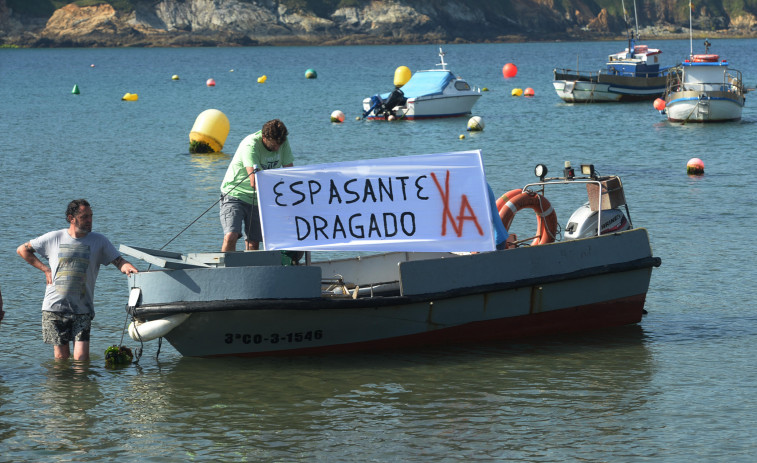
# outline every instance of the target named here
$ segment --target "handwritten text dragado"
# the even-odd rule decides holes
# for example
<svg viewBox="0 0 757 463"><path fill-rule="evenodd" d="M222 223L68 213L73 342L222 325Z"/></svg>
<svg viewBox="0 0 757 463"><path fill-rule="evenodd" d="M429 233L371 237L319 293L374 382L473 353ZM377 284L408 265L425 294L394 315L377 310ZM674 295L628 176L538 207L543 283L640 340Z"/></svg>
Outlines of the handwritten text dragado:
<svg viewBox="0 0 757 463"><path fill-rule="evenodd" d="M313 206L312 210L316 210L318 214L294 215L298 241L309 239L315 240L352 239L364 239L391 238L400 234L406 237L413 236L416 232L416 218L411 206L397 211L396 203L408 203L418 201L427 201L431 198L426 194L428 175L417 176L396 176L373 178L356 178L320 180L299 180L289 183L282 179L273 186L274 204L281 207ZM396 207L380 208L373 205L390 203ZM352 205L349 212L339 206ZM371 203L356 211L355 206ZM326 208L332 206L331 212Z"/></svg>

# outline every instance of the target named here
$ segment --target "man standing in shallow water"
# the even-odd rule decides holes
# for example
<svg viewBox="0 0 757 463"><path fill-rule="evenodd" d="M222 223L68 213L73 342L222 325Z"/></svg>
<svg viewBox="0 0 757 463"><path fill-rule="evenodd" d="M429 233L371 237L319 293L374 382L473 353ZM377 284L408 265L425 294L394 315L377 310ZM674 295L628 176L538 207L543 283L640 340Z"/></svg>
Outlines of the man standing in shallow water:
<svg viewBox="0 0 757 463"><path fill-rule="evenodd" d="M74 360L88 360L91 322L95 315L93 303L95 282L99 271L99 266L111 263L126 275L139 272L136 268L122 257L105 236L91 231L93 215L90 205L85 199L78 199L70 202L66 212L69 228L50 232L23 244L17 248L17 253L32 266L44 272L47 284L42 309L42 330L44 343L53 344L55 359L68 359L71 355L69 342L74 341ZM48 260L50 267L38 259L35 251Z"/></svg>

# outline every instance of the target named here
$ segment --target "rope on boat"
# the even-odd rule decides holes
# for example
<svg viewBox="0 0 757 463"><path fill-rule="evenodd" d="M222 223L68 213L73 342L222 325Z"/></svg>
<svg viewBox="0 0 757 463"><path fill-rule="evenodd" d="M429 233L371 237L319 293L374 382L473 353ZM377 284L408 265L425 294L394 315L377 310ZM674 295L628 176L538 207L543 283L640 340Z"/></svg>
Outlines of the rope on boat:
<svg viewBox="0 0 757 463"><path fill-rule="evenodd" d="M257 173L261 169L255 169L246 176L233 187L229 192L225 194L221 194L220 198L217 200L201 214L191 222L183 229L172 238L158 250L162 250L177 238L201 218L221 201L232 191L248 179L250 175Z"/></svg>

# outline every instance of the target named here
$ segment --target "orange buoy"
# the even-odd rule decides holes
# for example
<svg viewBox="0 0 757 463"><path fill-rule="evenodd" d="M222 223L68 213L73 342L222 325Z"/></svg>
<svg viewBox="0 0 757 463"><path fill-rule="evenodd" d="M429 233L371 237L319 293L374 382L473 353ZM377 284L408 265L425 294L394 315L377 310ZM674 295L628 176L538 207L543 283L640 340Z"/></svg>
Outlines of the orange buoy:
<svg viewBox="0 0 757 463"><path fill-rule="evenodd" d="M513 64L512 63L508 63L503 66L502 71L504 78L511 78L516 76L518 71L517 67Z"/></svg>
<svg viewBox="0 0 757 463"><path fill-rule="evenodd" d="M704 175L704 164L702 160L698 158L691 158L687 163L687 174L692 175Z"/></svg>
<svg viewBox="0 0 757 463"><path fill-rule="evenodd" d="M653 105L656 110L661 111L666 108L666 104L664 100L660 98L656 98L658 99L655 99Z"/></svg>
<svg viewBox="0 0 757 463"><path fill-rule="evenodd" d="M216 84L215 80L211 78L206 81L206 85L209 87L214 87Z"/></svg>
<svg viewBox="0 0 757 463"><path fill-rule="evenodd" d="M523 95L527 97L533 97L534 95L534 89L529 87L525 89Z"/></svg>
<svg viewBox="0 0 757 463"><path fill-rule="evenodd" d="M535 211L537 216L537 231L536 236L531 245L547 244L555 241L558 224L556 213L547 199L542 195L528 191L519 194L510 199L499 209L500 217L506 229L509 230L515 215L519 211L525 208L531 209ZM512 194L514 190L505 195Z"/></svg>

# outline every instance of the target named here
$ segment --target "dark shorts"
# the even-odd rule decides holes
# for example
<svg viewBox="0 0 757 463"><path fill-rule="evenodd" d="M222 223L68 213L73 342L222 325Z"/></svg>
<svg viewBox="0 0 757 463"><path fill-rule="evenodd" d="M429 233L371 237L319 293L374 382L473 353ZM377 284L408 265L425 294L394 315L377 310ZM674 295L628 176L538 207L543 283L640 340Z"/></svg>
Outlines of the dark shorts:
<svg viewBox="0 0 757 463"><path fill-rule="evenodd" d="M89 314L73 314L42 311L42 336L45 343L59 346L66 345L73 340L74 341L89 342L90 338L91 323L93 316Z"/></svg>
<svg viewBox="0 0 757 463"><path fill-rule="evenodd" d="M243 229L247 241L257 242L261 242L263 238L259 215L258 206L247 203L241 200L227 195L221 200L220 207L220 218L224 235L231 233L238 233L241 237Z"/></svg>

